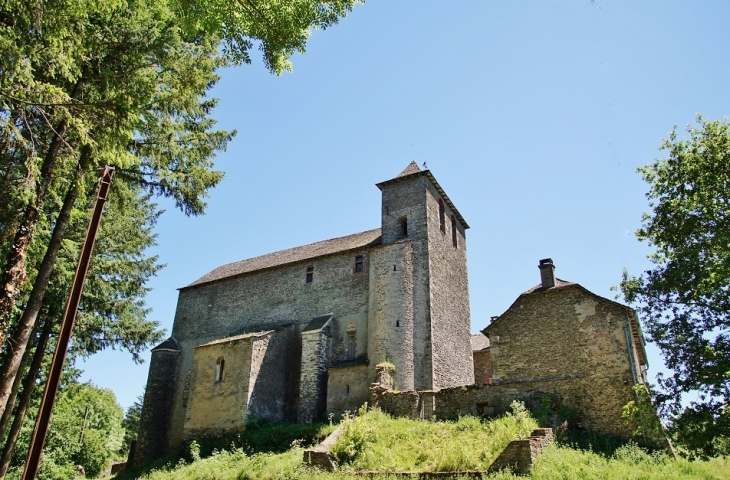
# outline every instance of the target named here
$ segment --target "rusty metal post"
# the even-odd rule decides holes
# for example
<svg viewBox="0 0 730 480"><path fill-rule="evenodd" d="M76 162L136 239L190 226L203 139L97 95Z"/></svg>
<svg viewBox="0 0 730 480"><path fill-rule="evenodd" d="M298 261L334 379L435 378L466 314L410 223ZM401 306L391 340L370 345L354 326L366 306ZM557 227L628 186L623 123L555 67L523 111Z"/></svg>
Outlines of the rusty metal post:
<svg viewBox="0 0 730 480"><path fill-rule="evenodd" d="M35 480L37 473L42 451L50 420L71 334L87 273L96 236L114 172L114 168L106 165L101 178L93 213L86 234L64 314L58 339L39 412L29 449L22 480Z"/></svg>

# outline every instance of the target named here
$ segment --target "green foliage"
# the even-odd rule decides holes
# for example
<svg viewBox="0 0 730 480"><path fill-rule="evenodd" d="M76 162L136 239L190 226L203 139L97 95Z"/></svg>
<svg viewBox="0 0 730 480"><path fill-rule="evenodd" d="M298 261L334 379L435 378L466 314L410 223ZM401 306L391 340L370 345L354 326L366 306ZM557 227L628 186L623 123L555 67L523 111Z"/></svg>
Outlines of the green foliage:
<svg viewBox="0 0 730 480"><path fill-rule="evenodd" d="M463 417L454 422L430 422L391 417L377 409L366 412L360 411L357 417L343 420L343 432L331 451L342 465L346 465L348 470L396 471L401 470L419 471L424 470L445 471L486 469L506 445L512 440L527 436L538 425L521 402L513 402L511 412L495 420L485 421L475 417Z"/></svg>
<svg viewBox="0 0 730 480"><path fill-rule="evenodd" d="M59 391L44 448L39 478L66 480L75 474L77 465L82 465L88 476L93 478L101 473L118 454L122 446L124 431L121 425L122 419L122 409L117 403L114 394L109 390L98 388L88 383L82 384L72 382ZM9 479L20 475L35 422L35 416L28 415L25 420L22 432L15 450L14 468L9 475ZM85 411L88 406L88 415L84 424ZM37 412L36 406L32 411Z"/></svg>
<svg viewBox="0 0 730 480"><path fill-rule="evenodd" d="M185 29L192 34L202 31L213 33L223 38L224 52L236 63L250 63L250 50L255 42L259 42L266 67L272 72L277 74L291 70L290 58L294 52L305 53L305 46L312 28L325 29L335 24L349 12L359 0L259 0L255 1L243 0L238 1L210 0L175 0L176 10Z"/></svg>
<svg viewBox="0 0 730 480"><path fill-rule="evenodd" d="M375 409L346 421L356 425L359 419L367 419L378 432L373 444L369 439L365 447L369 451L379 453L381 462L390 462L387 471L414 471L412 457L423 455L439 455L433 449L444 449L451 452L458 450L463 442L478 455L492 444L495 436L499 438L521 436L516 425L525 422L524 427L532 428L534 422L523 407L517 406L511 415L489 422L467 416L456 422L432 422L402 419L397 422ZM537 460L531 478L550 480L615 479L631 479L664 480L668 478L709 479L726 479L729 466L728 458L717 458L707 462L682 459L676 460L660 453L650 454L633 443L619 447L610 455L555 445L547 448ZM122 472L116 480L169 480L183 478L214 480L255 479L322 479L327 480L362 479L363 475L351 463L335 473L328 473L302 465L303 449L298 445L281 453L247 453L240 449L217 452L209 457L193 463L177 462L173 459L156 463L151 470ZM525 478L504 471L484 477L498 479L512 479ZM382 472L369 478L395 479L404 477ZM438 445L432 444L433 438L443 437ZM401 460L394 462L389 458L400 454ZM447 459L437 466L449 467ZM364 450L357 458L368 455ZM388 447L380 446L379 442L386 442ZM451 464L453 471L460 463ZM425 461L421 471L428 467ZM381 471L387 468L377 466ZM398 438L393 445L393 437Z"/></svg>
<svg viewBox="0 0 730 480"><path fill-rule="evenodd" d="M688 126L689 139L680 139L675 127L661 147L668 155L638 170L651 188L647 196L652 212L643 216L642 226L636 233L639 240L648 242L656 251L649 257L654 266L636 278L625 272L620 288L626 300L638 307L650 338L661 350L671 375L657 378L661 389L655 398L673 418L673 428L680 432L692 431L692 426L682 423L701 417L706 428L694 430L692 436L704 431L709 450L714 438L730 436L727 419L727 410L730 400L730 279L730 146L730 127L726 121L705 121L698 115L696 127ZM698 400L692 404L687 415L681 414L683 393L699 392ZM678 441L687 437L680 434Z"/></svg>
<svg viewBox="0 0 730 480"><path fill-rule="evenodd" d="M142 409L143 407L144 395L138 397L135 401L127 410L122 421L122 427L124 430L124 435L121 452L128 454L132 442L136 440L138 433Z"/></svg>
<svg viewBox="0 0 730 480"><path fill-rule="evenodd" d="M633 387L635 393L636 399L629 402L623 407L622 416L626 424L632 427L634 436L639 437L644 437L653 444L659 445L665 442L666 435L656 412L656 407L653 402L651 394L645 385L638 384Z"/></svg>

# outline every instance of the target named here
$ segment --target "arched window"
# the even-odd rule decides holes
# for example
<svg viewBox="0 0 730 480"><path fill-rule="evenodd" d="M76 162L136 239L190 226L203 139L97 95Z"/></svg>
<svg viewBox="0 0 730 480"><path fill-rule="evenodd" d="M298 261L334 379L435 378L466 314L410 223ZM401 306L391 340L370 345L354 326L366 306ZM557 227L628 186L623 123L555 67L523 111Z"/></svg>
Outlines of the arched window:
<svg viewBox="0 0 730 480"><path fill-rule="evenodd" d="M403 237L409 236L408 235L407 217L404 216L399 218L400 230L400 236Z"/></svg>
<svg viewBox="0 0 730 480"><path fill-rule="evenodd" d="M456 220L454 215L451 215L451 220L452 238L452 242L454 247L456 248L458 247L457 238L457 232L458 234Z"/></svg>
<svg viewBox="0 0 730 480"><path fill-rule="evenodd" d="M215 381L216 383L224 381L223 380L224 367L225 363L224 359L222 356L217 359L215 369Z"/></svg>
<svg viewBox="0 0 730 480"><path fill-rule="evenodd" d="M439 214L440 228L442 233L445 233L445 211L444 204L442 199L439 199L438 203L439 207Z"/></svg>

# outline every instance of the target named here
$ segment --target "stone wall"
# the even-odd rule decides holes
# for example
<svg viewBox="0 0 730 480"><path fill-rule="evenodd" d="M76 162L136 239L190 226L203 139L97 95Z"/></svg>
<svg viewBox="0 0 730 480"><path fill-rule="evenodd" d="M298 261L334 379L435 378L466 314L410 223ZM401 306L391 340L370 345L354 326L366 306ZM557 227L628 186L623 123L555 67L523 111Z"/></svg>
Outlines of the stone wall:
<svg viewBox="0 0 730 480"><path fill-rule="evenodd" d="M414 253L412 242L404 241L373 249L371 253L370 290L368 358L370 362L370 377L375 378L375 364L387 360L396 365L395 388L407 390L414 388L414 328L415 322L413 292Z"/></svg>
<svg viewBox="0 0 730 480"><path fill-rule="evenodd" d="M170 439L168 435L170 427L170 414L174 390L175 380L179 373L178 369L180 356L180 352L173 350L153 350L150 365L150 370L147 381L144 400L136 446L131 464L137 466L164 454L170 446Z"/></svg>
<svg viewBox="0 0 730 480"><path fill-rule="evenodd" d="M545 448L553 442L553 433L551 428L541 428L532 431L529 437L522 439L511 441L495 460L489 468L487 472L491 473L508 468L515 473L526 475L532 471L536 459Z"/></svg>
<svg viewBox="0 0 730 480"><path fill-rule="evenodd" d="M311 331L302 332L302 351L300 386L300 402L297 420L301 423L310 423L315 420L323 419L326 406L327 372L330 360L329 355L329 345L330 341L328 324L322 328Z"/></svg>
<svg viewBox="0 0 730 480"><path fill-rule="evenodd" d="M426 389L437 389L455 386L474 384L472 351L470 340L470 314L466 250L465 227L456 217L456 213L450 210L447 202L443 200L433 184L429 180L425 194L428 221L429 297L431 336L433 371L433 383ZM444 212L444 229L441 228L439 200L442 200Z"/></svg>
<svg viewBox="0 0 730 480"><path fill-rule="evenodd" d="M631 438L632 432L623 423L621 412L613 412L614 416L609 418L605 412L596 409L596 405L586 393L588 381L581 377L558 377L535 380L531 382L519 382L490 385L455 387L434 391L415 391L397 392L386 389L377 384L371 387L371 404L378 406L385 412L398 417L453 420L465 415L492 417L509 412L511 403L516 400L521 401L532 411L540 411L546 399L551 408L559 408L562 413L569 413L572 423L571 427L592 430L597 432Z"/></svg>
<svg viewBox="0 0 730 480"><path fill-rule="evenodd" d="M300 331L313 317L329 312L337 313L333 331L341 337L349 324L356 325L357 355L363 355L367 352L368 284L368 273L354 273L354 257L362 254L368 266L370 254L368 249L358 249L337 254L181 289L173 329L181 345L180 374L175 380L170 425L170 446L176 446L182 441L185 410L183 403L184 384L193 366L192 352L195 347L213 340L245 332L280 330L293 327ZM301 340L298 334L291 338L286 356L289 360L290 369L270 369L267 379L275 385L288 384L288 398L294 400L287 405L282 405L286 398L278 397L279 407L288 410L288 415L296 416ZM333 361L345 356L344 352L338 341L332 347ZM313 283L305 284L306 266L315 266Z"/></svg>
<svg viewBox="0 0 730 480"><path fill-rule="evenodd" d="M191 380L184 427L184 438L193 438L204 436L216 435L244 430L248 411L249 401L261 367L272 332L268 332L227 341L223 341L195 348L193 372ZM217 372L221 358L224 362L222 376L217 380Z"/></svg>
<svg viewBox="0 0 730 480"><path fill-rule="evenodd" d="M258 374L250 377L250 390L247 414L249 418L265 419L271 421L280 421L293 418L298 408L299 377L301 356L298 339L299 332L295 325L283 329L272 334L263 350L264 343L256 343L257 349L253 353L252 365L258 369Z"/></svg>
<svg viewBox="0 0 730 480"><path fill-rule="evenodd" d="M348 411L354 413L369 399L369 369L367 364L355 364L336 367L331 367L328 371L327 398L327 407L326 412L327 416L332 415L335 420L340 421L343 412Z"/></svg>
<svg viewBox="0 0 730 480"><path fill-rule="evenodd" d="M491 351L488 349L483 350L473 351L474 373L474 383L478 385L488 384L492 383Z"/></svg>
<svg viewBox="0 0 730 480"><path fill-rule="evenodd" d="M630 431L621 420L622 407L634 398L630 353L625 330L631 310L627 307L595 295L577 285L573 285L522 295L507 311L483 331L490 338L494 384L500 384L547 388L565 398L567 403L583 414L585 429L622 436L630 436ZM558 378L571 378L569 382L552 382Z"/></svg>

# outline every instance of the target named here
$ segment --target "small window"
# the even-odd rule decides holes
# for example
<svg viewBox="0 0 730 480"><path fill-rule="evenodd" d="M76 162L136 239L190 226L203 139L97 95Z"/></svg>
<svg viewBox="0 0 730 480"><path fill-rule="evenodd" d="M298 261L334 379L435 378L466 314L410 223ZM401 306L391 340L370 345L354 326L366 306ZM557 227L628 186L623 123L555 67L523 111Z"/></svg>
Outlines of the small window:
<svg viewBox="0 0 730 480"><path fill-rule="evenodd" d="M215 382L218 383L223 381L223 377L225 361L223 357L219 357L216 362L215 371Z"/></svg>
<svg viewBox="0 0 730 480"><path fill-rule="evenodd" d="M456 248L458 247L457 238L457 232L458 234L456 220L454 215L452 215L451 218L452 238L452 242L454 247Z"/></svg>
<svg viewBox="0 0 730 480"><path fill-rule="evenodd" d="M346 394L349 395L350 391L350 386L348 385L346 385Z"/></svg>
<svg viewBox="0 0 730 480"><path fill-rule="evenodd" d="M313 282L314 268L313 266L310 266L306 268L306 273L305 282L307 283L311 283Z"/></svg>
<svg viewBox="0 0 730 480"><path fill-rule="evenodd" d="M355 273L359 273L363 272L364 263L363 256L356 256L355 259L355 264L354 271Z"/></svg>
<svg viewBox="0 0 730 480"><path fill-rule="evenodd" d="M438 203L439 207L439 214L440 228L441 232L445 234L445 211L444 204L442 199L439 199Z"/></svg>
<svg viewBox="0 0 730 480"><path fill-rule="evenodd" d="M404 216L399 219L400 229L400 236L403 237L409 236L408 235L407 217Z"/></svg>
<svg viewBox="0 0 730 480"><path fill-rule="evenodd" d="M400 325L399 320L396 320L396 327L399 327Z"/></svg>

